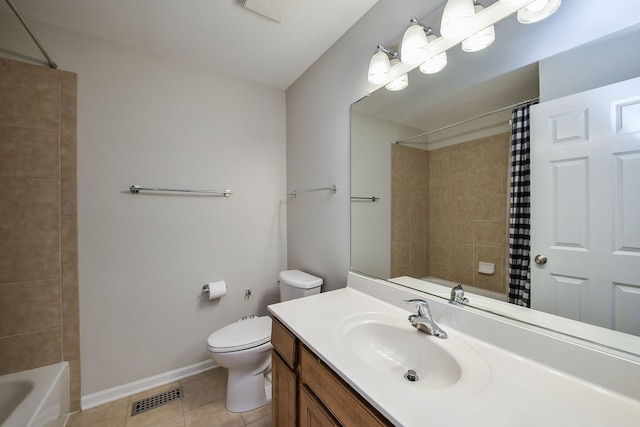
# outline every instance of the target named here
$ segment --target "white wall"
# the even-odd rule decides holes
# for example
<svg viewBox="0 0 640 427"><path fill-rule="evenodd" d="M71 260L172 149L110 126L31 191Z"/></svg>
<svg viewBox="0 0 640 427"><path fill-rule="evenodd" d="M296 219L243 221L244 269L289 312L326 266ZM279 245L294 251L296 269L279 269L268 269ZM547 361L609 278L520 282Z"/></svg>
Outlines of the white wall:
<svg viewBox="0 0 640 427"><path fill-rule="evenodd" d="M351 113L351 154L353 177L351 181L351 191L353 196L366 197L375 196L379 198L377 202L363 201L351 201L351 268L382 278L391 278L391 153L392 145L395 141L419 134L421 130L357 113L357 104Z"/></svg>
<svg viewBox="0 0 640 427"><path fill-rule="evenodd" d="M333 184L337 185L338 191L331 197L313 193L289 202L287 206L288 228L288 268L303 269L324 278L323 291L339 288L346 284L346 274L350 266L350 184L349 105L364 96L370 88L366 80L366 68L377 43L400 37L410 17L398 10L425 10L424 2L419 0L403 1L401 5L396 2L380 0L363 18L292 85L287 90L287 184L289 188L311 188Z"/></svg>
<svg viewBox="0 0 640 427"><path fill-rule="evenodd" d="M255 84L140 49L117 44L35 23L31 25L61 68L78 74L78 192L82 396L210 359L206 350L206 337L218 328L251 313L266 313L266 303L276 300L278 272L286 268L285 92ZM24 56L42 58L13 15L0 15L0 55L25 60ZM127 190L131 184L175 188L232 189L235 195L228 197L132 194ZM226 279L229 292L219 303L204 300L200 290L205 282ZM244 288L251 287L254 296L245 301Z"/></svg>
<svg viewBox="0 0 640 427"><path fill-rule="evenodd" d="M540 62L540 94L541 102L562 97L640 76L640 56L638 52L638 45L640 41L640 24L631 28L590 43L588 47L579 47L568 52L553 56Z"/></svg>
<svg viewBox="0 0 640 427"><path fill-rule="evenodd" d="M342 287L350 265L349 252L349 105L373 90L365 80L368 63L378 43L389 45L399 42L410 18L416 16L420 19L427 17L434 8L434 2L380 0L360 21L295 82L287 91L287 184L290 188L336 184L339 192L331 198L311 196L288 203L288 267L306 269L326 278L324 290ZM522 37L510 37L504 52L488 49L485 55L491 59L489 64L472 69L458 70L451 64L442 72L462 74L465 84L481 79L488 79L560 52L632 24L640 20L636 0L618 0L606 3L565 0L560 9L549 19L526 27ZM438 19L424 21L438 30ZM497 38L506 37L498 31Z"/></svg>

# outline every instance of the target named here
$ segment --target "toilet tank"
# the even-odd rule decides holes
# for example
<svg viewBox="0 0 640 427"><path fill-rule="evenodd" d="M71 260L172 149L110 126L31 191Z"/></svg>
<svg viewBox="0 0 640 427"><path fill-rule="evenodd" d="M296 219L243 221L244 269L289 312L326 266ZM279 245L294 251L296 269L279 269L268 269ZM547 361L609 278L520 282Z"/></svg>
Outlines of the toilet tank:
<svg viewBox="0 0 640 427"><path fill-rule="evenodd" d="M281 301L286 301L320 293L321 287L323 280L320 278L298 270L288 270L280 272L279 276L280 292L280 297Z"/></svg>

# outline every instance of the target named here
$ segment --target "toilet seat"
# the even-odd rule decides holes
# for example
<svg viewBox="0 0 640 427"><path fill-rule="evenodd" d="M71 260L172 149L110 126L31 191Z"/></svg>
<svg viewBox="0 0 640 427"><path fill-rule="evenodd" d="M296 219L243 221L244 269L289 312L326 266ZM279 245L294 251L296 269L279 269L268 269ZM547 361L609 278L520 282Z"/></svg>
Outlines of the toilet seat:
<svg viewBox="0 0 640 427"><path fill-rule="evenodd" d="M223 327L210 335L207 340L207 345L210 352L217 353L224 353L240 351L259 346L268 343L271 338L271 330L272 322L270 317L266 316L261 316L239 321Z"/></svg>

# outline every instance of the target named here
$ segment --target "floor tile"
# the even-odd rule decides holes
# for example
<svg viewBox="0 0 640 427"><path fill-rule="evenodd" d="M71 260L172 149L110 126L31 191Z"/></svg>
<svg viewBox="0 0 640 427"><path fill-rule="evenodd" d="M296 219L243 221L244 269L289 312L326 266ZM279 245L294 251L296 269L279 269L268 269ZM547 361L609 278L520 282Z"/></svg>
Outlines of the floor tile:
<svg viewBox="0 0 640 427"><path fill-rule="evenodd" d="M226 396L227 370L223 368L217 368L188 378L142 392L132 396L71 415L66 427L246 427L271 427L271 404L243 413L232 413L225 408ZM166 391L179 386L183 387L183 398L173 401L135 416L131 416L131 407L134 402Z"/></svg>
<svg viewBox="0 0 640 427"><path fill-rule="evenodd" d="M247 425L265 417L270 418L271 412L271 404L267 404L259 408L249 411L242 413L243 420Z"/></svg>
<svg viewBox="0 0 640 427"><path fill-rule="evenodd" d="M271 427L271 415L264 417L257 420L256 421L249 424L246 424L246 427Z"/></svg>
<svg viewBox="0 0 640 427"><path fill-rule="evenodd" d="M245 425L241 413L232 413L225 408L225 399L223 398L215 402L204 405L190 411L185 412L184 416L185 426L188 427L244 427Z"/></svg>
<svg viewBox="0 0 640 427"><path fill-rule="evenodd" d="M205 404L220 400L226 396L227 370L222 368L215 369L180 381L180 384L183 388L183 408L185 412L196 408Z"/></svg>
<svg viewBox="0 0 640 427"><path fill-rule="evenodd" d="M112 402L84 411L72 414L69 419L66 425L68 427L124 427L127 414L127 399L123 399Z"/></svg>

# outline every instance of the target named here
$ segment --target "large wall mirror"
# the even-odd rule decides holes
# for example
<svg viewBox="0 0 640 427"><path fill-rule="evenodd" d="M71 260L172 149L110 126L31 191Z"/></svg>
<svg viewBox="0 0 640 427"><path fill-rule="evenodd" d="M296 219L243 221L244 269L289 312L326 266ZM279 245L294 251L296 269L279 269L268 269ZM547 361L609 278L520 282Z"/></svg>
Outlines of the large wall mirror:
<svg viewBox="0 0 640 427"><path fill-rule="evenodd" d="M351 270L447 298L449 288L459 283L473 296L469 305L583 338L626 353L640 356L640 184L631 183L640 177L640 124L632 124L625 150L624 173L631 184L626 186L624 214L627 220L624 232L627 278L604 292L611 294L600 300L594 292L580 286L592 273L577 273L557 280L564 281L552 297L543 297L553 303L541 304L542 284L531 281L531 308L508 304L509 196L511 180L510 137L512 108L522 103L541 102L533 110L557 100L625 81L640 80L640 56L637 49L640 39L640 16L632 17L595 38L572 40L563 24L572 20L572 15L579 12L584 25L600 25L597 7L584 12L584 2L565 2L556 17L531 26L522 26L512 16L496 24L496 42L485 51L464 54L459 47L448 50L449 65L438 74L424 75L416 69L409 73L409 88L395 93L381 88L351 106ZM600 305L624 305L624 322L609 311L601 321L583 307ZM627 109L625 120L640 120L640 101ZM545 221L532 222L532 236L550 232ZM554 189L560 202L573 196ZM627 97L640 100L640 90ZM538 184L532 171L532 188ZM555 303L564 297L570 304ZM594 269L612 269L609 264ZM597 202L598 193L588 196Z"/></svg>

